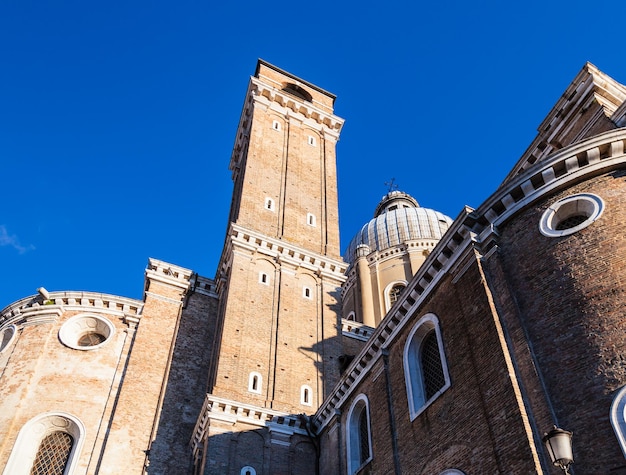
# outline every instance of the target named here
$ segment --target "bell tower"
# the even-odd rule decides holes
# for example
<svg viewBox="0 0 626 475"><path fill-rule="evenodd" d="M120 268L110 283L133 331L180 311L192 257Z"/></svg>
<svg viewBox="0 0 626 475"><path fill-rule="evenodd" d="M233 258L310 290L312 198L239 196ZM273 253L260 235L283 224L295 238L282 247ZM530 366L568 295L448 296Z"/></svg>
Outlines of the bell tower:
<svg viewBox="0 0 626 475"><path fill-rule="evenodd" d="M332 388L339 377L338 357L341 353L338 297L340 284L344 281L345 265L339 254L339 242L335 147L344 120L332 114L335 96L260 59L247 91L230 164L234 186L229 227L217 277L220 302L219 328L210 381L210 395L294 414L313 412Z"/></svg>

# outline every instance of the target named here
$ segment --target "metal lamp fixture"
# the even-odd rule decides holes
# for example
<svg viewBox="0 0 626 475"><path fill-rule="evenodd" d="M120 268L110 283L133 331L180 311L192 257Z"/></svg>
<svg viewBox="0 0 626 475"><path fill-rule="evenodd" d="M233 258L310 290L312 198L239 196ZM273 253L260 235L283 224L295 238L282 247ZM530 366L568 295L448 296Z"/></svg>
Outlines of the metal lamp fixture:
<svg viewBox="0 0 626 475"><path fill-rule="evenodd" d="M569 465L573 463L572 438L573 433L554 426L550 432L544 435L542 439L550 456L552 463L563 471L565 475L569 475Z"/></svg>

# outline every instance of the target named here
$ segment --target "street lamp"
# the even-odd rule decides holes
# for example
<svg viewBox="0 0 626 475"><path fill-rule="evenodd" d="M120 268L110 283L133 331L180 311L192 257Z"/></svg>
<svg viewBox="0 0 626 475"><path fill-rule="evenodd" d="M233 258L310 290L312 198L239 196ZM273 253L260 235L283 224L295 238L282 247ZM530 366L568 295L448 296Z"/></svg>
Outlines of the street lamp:
<svg viewBox="0 0 626 475"><path fill-rule="evenodd" d="M569 475L568 469L570 464L573 463L572 440L572 432L567 431L559 428L555 425L549 433L545 434L542 440L545 445L553 464L563 470L565 475Z"/></svg>

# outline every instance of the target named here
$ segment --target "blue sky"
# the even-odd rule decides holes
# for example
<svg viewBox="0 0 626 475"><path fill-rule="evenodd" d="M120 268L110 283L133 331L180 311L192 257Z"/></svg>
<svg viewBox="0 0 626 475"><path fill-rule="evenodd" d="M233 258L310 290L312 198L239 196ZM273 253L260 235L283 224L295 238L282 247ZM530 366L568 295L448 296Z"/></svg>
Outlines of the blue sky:
<svg viewBox="0 0 626 475"><path fill-rule="evenodd" d="M141 298L146 260L153 256L213 277L223 243L232 186L228 164L247 83L260 57L337 95L336 113L347 120L337 149L342 247L367 219L386 190L384 183L392 178L423 205L456 217L464 205L477 206L493 191L533 139L537 126L587 60L619 81L626 82L623 35L619 20L626 15L626 2L533 1L517 2L293 2L131 1L3 0L0 4L0 161L3 197L0 203L0 308L35 292L40 285L50 290L86 290Z"/></svg>

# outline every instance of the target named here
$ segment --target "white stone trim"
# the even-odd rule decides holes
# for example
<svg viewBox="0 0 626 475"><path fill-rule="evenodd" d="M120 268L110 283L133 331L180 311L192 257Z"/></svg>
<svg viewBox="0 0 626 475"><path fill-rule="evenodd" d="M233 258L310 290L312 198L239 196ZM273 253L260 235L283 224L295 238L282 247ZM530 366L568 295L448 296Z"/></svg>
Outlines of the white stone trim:
<svg viewBox="0 0 626 475"><path fill-rule="evenodd" d="M351 405L348 412L346 422L346 446L348 474L352 475L358 472L361 468L371 461L373 457L371 431L371 414L369 406L369 400L365 394L359 394L354 400ZM355 421L354 412L358 405L360 407L364 406L366 413L368 425L368 441L369 455L362 464L360 460L360 430L358 416Z"/></svg>
<svg viewBox="0 0 626 475"><path fill-rule="evenodd" d="M300 389L300 404L303 405L308 406L312 406L313 393L312 388L308 385L302 385Z"/></svg>
<svg viewBox="0 0 626 475"><path fill-rule="evenodd" d="M311 213L307 213L306 222L306 224L312 227L316 227L316 217L315 215Z"/></svg>
<svg viewBox="0 0 626 475"><path fill-rule="evenodd" d="M15 325L11 324L0 330L0 353L10 346L16 337L17 332L17 328ZM3 343L9 331L11 333L10 337Z"/></svg>
<svg viewBox="0 0 626 475"><path fill-rule="evenodd" d="M297 434L307 436L307 431L299 417L290 414L222 398L207 394L206 398L194 429L191 444L197 446L201 446L204 439L208 434L211 420L225 421L232 424L242 423L259 427L265 427L275 431L279 430L288 435ZM213 433L219 427L215 426L210 428Z"/></svg>
<svg viewBox="0 0 626 475"><path fill-rule="evenodd" d="M362 323L358 322L352 320L342 319L342 335L345 336L363 341L367 341L374 332L375 329ZM351 311L351 315L355 314Z"/></svg>
<svg viewBox="0 0 626 475"><path fill-rule="evenodd" d="M248 387L248 391L257 394L262 394L262 389L263 379L261 374L255 371L254 371L249 374Z"/></svg>
<svg viewBox="0 0 626 475"><path fill-rule="evenodd" d="M409 334L405 343L403 355L403 364L407 396L409 405L410 419L412 421L420 414L451 385L443 346L443 342L439 326L439 320L433 313L425 315L418 320ZM425 337L431 330L435 330L438 346L440 359L444 376L445 384L430 398L426 400L424 392L420 355L421 343Z"/></svg>
<svg viewBox="0 0 626 475"><path fill-rule="evenodd" d="M307 270L322 277L333 280L340 284L345 281L346 264L342 261L333 259L289 244L284 241L278 240L231 223L231 227L229 231L230 239L227 239L224 255L230 253L235 248L277 259L296 268ZM226 271L226 267L222 264L222 271Z"/></svg>
<svg viewBox="0 0 626 475"><path fill-rule="evenodd" d="M29 475L42 440L52 432L60 431L65 432L72 436L73 442L64 475L72 475L77 467L85 436L85 428L82 422L76 417L70 414L62 412L48 412L34 417L25 424L20 430L2 475Z"/></svg>
<svg viewBox="0 0 626 475"><path fill-rule="evenodd" d="M388 284L383 291L384 300L385 304L385 313L389 312L393 305L390 299L390 293L392 289L397 285L403 285L406 290L408 282L405 280L395 280Z"/></svg>
<svg viewBox="0 0 626 475"><path fill-rule="evenodd" d="M266 197L265 200L264 205L264 209L270 211L275 211L275 203L274 199L270 197Z"/></svg>
<svg viewBox="0 0 626 475"><path fill-rule="evenodd" d="M61 327L59 331L59 340L66 346L75 350L90 351L100 348L109 342L115 333L115 327L109 320L100 315L88 313L82 313L74 316L67 320ZM101 343L91 346L80 346L78 342L81 336L90 331L96 332L106 338Z"/></svg>
<svg viewBox="0 0 626 475"><path fill-rule="evenodd" d="M594 222L602 215L604 208L604 202L598 195L587 193L582 193L566 197L552 204L543 214L539 224L539 229L542 234L547 237L560 237L569 235L579 231L589 226ZM578 225L567 229L556 230L558 223L569 217L578 214L588 217L585 221Z"/></svg>
<svg viewBox="0 0 626 475"><path fill-rule="evenodd" d="M610 417L611 423L623 453L626 459L626 386L623 386L616 394L611 405L610 412Z"/></svg>

